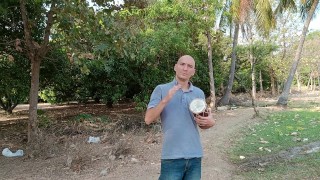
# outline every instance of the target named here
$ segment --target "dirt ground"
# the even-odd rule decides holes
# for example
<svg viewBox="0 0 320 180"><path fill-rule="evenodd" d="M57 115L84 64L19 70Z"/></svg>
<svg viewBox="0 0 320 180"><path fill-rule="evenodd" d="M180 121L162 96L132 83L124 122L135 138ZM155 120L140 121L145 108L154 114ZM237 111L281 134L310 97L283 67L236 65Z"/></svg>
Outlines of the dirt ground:
<svg viewBox="0 0 320 180"><path fill-rule="evenodd" d="M73 136L69 136L73 125L64 125L64 131L60 133L58 137L46 138L43 144L45 155L37 158L19 157L10 158L0 155L0 179L101 179L124 180L150 180L159 178L160 165L161 143L161 136L158 125L151 127L146 127L143 124L143 113L135 113L132 106L124 106L109 110L103 106L81 106L59 107L43 104L38 107L54 113L54 118L60 122L56 124L63 124L63 120L67 117L71 117L80 113L88 113L96 115L107 115L119 118L119 114L125 114L129 116L120 116L120 118L125 117L129 119L133 117L142 122L141 126L135 129L143 127L143 130L137 131L130 133L121 133L115 137L109 138L114 134L104 131L97 134L96 131L84 131L81 127L77 126L77 131L72 130ZM259 118L253 118L254 114L253 108L239 106L232 110L223 110L215 112L216 124L213 128L205 130L200 130L204 150L204 154L202 170L202 180L210 180L241 179L235 174L236 167L228 161L227 153L226 152L234 140L233 138L241 129L263 120ZM1 131L0 136L1 150L6 147L14 149L24 149L26 142L26 107L19 106L15 111L14 115L7 116L1 111L0 122ZM275 104L275 99L269 98L264 98L264 107L259 107L258 109L262 118L273 111L283 110L266 104ZM102 143L90 144L86 142L90 135L98 135L102 137ZM117 122L112 122L116 127Z"/></svg>

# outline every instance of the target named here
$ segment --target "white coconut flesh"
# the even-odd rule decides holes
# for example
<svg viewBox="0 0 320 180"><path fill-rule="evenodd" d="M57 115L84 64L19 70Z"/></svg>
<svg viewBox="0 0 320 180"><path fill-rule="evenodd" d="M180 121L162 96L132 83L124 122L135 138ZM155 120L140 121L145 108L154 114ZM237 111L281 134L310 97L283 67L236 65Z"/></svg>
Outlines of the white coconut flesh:
<svg viewBox="0 0 320 180"><path fill-rule="evenodd" d="M202 99L197 99L199 98L192 100L189 106L190 111L194 113L194 114L198 114L205 111L206 107L206 102Z"/></svg>

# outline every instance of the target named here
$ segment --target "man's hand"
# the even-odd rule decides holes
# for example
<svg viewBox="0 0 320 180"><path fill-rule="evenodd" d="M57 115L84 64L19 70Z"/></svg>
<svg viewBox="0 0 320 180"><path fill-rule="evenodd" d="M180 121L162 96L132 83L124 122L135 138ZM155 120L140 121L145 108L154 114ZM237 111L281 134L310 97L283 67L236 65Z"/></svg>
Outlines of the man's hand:
<svg viewBox="0 0 320 180"><path fill-rule="evenodd" d="M164 108L167 104L172 98L177 91L181 88L181 85L177 84L179 85L176 85L169 90L167 96L161 100L159 104L155 107L153 108L147 109L145 117L145 121L147 125L148 125L157 120L159 117Z"/></svg>
<svg viewBox="0 0 320 180"><path fill-rule="evenodd" d="M167 95L164 99L164 101L169 102L176 92L180 89L181 89L182 86L179 84L178 84L174 86L169 90Z"/></svg>
<svg viewBox="0 0 320 180"><path fill-rule="evenodd" d="M211 110L209 110L208 115L209 116L205 116L197 115L195 116L195 120L198 125L201 129L207 129L213 127L215 125L215 121L211 112Z"/></svg>

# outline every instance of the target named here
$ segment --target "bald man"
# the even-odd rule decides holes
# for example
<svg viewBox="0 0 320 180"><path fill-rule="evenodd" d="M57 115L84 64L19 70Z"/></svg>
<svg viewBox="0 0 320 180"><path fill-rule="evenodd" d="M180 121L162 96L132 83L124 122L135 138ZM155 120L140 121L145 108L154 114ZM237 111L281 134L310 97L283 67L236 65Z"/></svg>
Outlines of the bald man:
<svg viewBox="0 0 320 180"><path fill-rule="evenodd" d="M173 81L168 83L159 85L154 89L149 102L145 116L145 121L148 125L160 118L163 136L162 152L161 157L161 170L159 180L201 180L201 160L203 156L203 152L198 127L205 129L207 129L214 126L215 122L210 111L208 117L198 116L195 117L189 109L189 105L192 100L198 98L205 99L204 92L199 88L193 85L190 81L191 77L195 75L195 60L189 55L181 56L174 67L175 77Z"/></svg>

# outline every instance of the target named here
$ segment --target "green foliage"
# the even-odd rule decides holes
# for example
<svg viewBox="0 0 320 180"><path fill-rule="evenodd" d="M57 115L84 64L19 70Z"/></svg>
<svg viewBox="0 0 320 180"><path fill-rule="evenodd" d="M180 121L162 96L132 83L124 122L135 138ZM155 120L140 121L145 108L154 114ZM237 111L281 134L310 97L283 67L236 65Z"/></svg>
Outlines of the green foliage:
<svg viewBox="0 0 320 180"><path fill-rule="evenodd" d="M204 25L212 21L205 21L203 18L207 12L201 9L205 4L201 3L198 1L188 1L188 3L175 2L171 1L164 1L154 4L145 10L145 17L146 27L138 37L138 43L141 47L137 54L138 65L137 66L139 75L134 77L140 78L138 82L139 82L141 89L140 93L135 95L134 99L137 104L139 109L143 109L148 101L150 95L152 91L157 84L164 83L172 80L174 76L173 66L181 55L189 54L195 58L197 72L195 77L193 77L192 82L204 90L209 95L209 78L206 41L201 40L202 34L208 26ZM217 41L213 43L214 54L213 52L214 68L217 72L217 76L221 70L219 60L223 57L221 49L224 48L217 39ZM214 11L214 7L210 8L208 6L208 11ZM194 10L199 11L196 15ZM215 38L219 38L218 34Z"/></svg>
<svg viewBox="0 0 320 180"><path fill-rule="evenodd" d="M2 109L9 113L12 113L12 110L20 103L26 102L28 96L30 83L29 69L30 65L28 59L21 55L17 53L13 53L12 55L6 54L0 54L0 74L1 78L0 79L0 105Z"/></svg>
<svg viewBox="0 0 320 180"><path fill-rule="evenodd" d="M39 109L37 110L38 120L39 121L38 126L39 128L43 128L45 129L51 127L53 123L51 119L49 118L44 110Z"/></svg>
<svg viewBox="0 0 320 180"><path fill-rule="evenodd" d="M83 121L91 119L93 116L90 114L80 114L78 115L73 119L78 122L83 122Z"/></svg>
<svg viewBox="0 0 320 180"><path fill-rule="evenodd" d="M84 60L82 62L82 66L86 66L88 70L88 74L80 74L79 87L77 94L79 99L83 101L83 100L87 101L91 98L97 101L103 100L102 101L107 104L110 105L122 99L127 89L126 86L126 78L124 73L127 69L121 63L117 64L112 61L106 61L98 60L92 61ZM119 64L121 66L114 67Z"/></svg>
<svg viewBox="0 0 320 180"><path fill-rule="evenodd" d="M80 70L78 66L74 65L67 57L67 55L64 51L57 49L52 49L48 54L46 58L42 61L42 64L40 74L40 91L39 95L41 99L47 102L55 104L58 103L75 100L77 87L78 87Z"/></svg>
<svg viewBox="0 0 320 180"><path fill-rule="evenodd" d="M14 40L18 38L19 39L23 39L23 28L21 15L20 10L20 4L19 0L8 0L0 2L0 33L2 38L0 40L0 47L4 45L11 45ZM31 33L35 40L41 40L42 33L44 32L44 24L43 22L45 17L40 15L45 11L42 0L32 0L27 3L28 17L34 20L29 23L31 27L32 31Z"/></svg>
<svg viewBox="0 0 320 180"><path fill-rule="evenodd" d="M126 2L122 9L110 6L109 1L95 1L101 5L106 5L98 10L92 9L86 1L60 1L56 8L57 13L51 39L51 49L46 58L42 61L40 74L40 98L51 103L60 103L74 100L85 103L92 100L110 105L125 98L134 99L140 109L144 109L152 91L157 84L168 82L174 78L173 66L179 57L184 54L189 54L195 58L197 72L191 81L197 86L204 90L209 96L209 81L207 55L207 41L204 32L210 31L216 20L216 15L222 8L222 1L215 0L205 1L190 0L186 1L158 1L152 4L147 2L133 3L136 7L127 7L131 2ZM225 82L228 76L229 62L221 62L224 56L231 53L230 40L226 38L219 32L212 32L213 64L216 87ZM237 76L241 81L236 86L235 92L244 87L249 87L248 75L249 71L244 60L240 64ZM260 45L257 49L257 58L264 59L258 55L264 52L258 52ZM42 12L41 7L35 13Z"/></svg>
<svg viewBox="0 0 320 180"><path fill-rule="evenodd" d="M265 68L270 64L272 52L277 51L277 47L270 43L260 42L262 41L258 41L250 45L239 45L237 48L238 61L237 72L235 76L235 80L234 84L233 91L237 92L240 91L245 91L249 90L249 87L252 87L251 83L251 75L252 69L251 63L254 63L256 71L257 72L261 70L263 75L263 81L266 88L270 84L270 80L269 69ZM250 61L249 57L251 53L252 55L253 62L250 62ZM255 83L259 83L258 81ZM258 76L258 74L255 75ZM255 78L258 79L258 77Z"/></svg>
<svg viewBox="0 0 320 180"><path fill-rule="evenodd" d="M9 113L11 113L18 103L25 103L29 94L30 78L30 64L26 56L24 41L20 40L24 38L22 20L20 10L20 1L16 0L0 1L0 32L1 36L0 41L1 84L0 90L1 106L3 108ZM29 24L31 31L31 35L36 42L41 42L45 24L43 13L47 10L43 5L44 1L40 0L35 1L28 1L26 8L29 11L28 16L30 19Z"/></svg>
<svg viewBox="0 0 320 180"><path fill-rule="evenodd" d="M56 95L54 91L48 87L47 88L39 92L39 95L40 99L44 100L46 102L53 104L58 103Z"/></svg>

